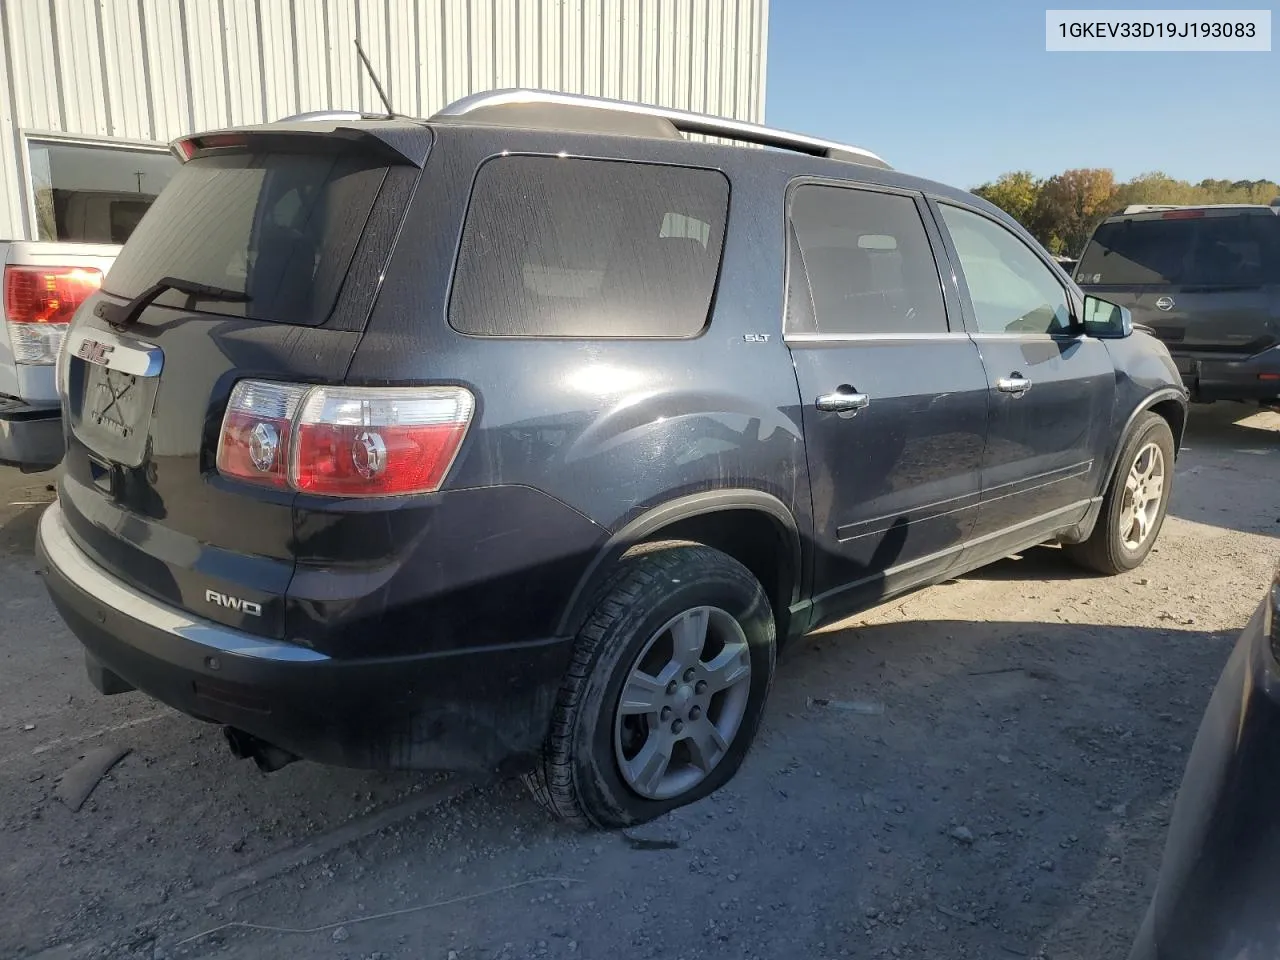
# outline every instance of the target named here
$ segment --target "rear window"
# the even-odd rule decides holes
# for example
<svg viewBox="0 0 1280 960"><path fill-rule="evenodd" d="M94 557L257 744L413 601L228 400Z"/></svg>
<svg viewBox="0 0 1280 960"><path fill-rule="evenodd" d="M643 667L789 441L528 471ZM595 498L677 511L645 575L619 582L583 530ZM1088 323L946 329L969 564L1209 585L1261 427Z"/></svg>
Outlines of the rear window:
<svg viewBox="0 0 1280 960"><path fill-rule="evenodd" d="M1076 271L1077 281L1084 284L1123 285L1135 284L1256 285L1277 281L1280 276L1280 216L1251 214L1187 218L1113 221L1101 224L1086 248Z"/></svg>
<svg viewBox="0 0 1280 960"><path fill-rule="evenodd" d="M695 336L706 324L721 258L729 194L728 180L717 171L625 162L525 156L498 158L486 162L478 172L464 229L449 311L450 325L464 334L500 337L675 338Z"/></svg>
<svg viewBox="0 0 1280 960"><path fill-rule="evenodd" d="M191 281L248 296L244 303L195 298L176 291L161 295L155 302L229 316L306 325L323 323L332 308L387 170L363 155L325 152L303 153L250 153L201 157L186 163L144 216L109 272L105 286L111 294L132 298L166 276Z"/></svg>

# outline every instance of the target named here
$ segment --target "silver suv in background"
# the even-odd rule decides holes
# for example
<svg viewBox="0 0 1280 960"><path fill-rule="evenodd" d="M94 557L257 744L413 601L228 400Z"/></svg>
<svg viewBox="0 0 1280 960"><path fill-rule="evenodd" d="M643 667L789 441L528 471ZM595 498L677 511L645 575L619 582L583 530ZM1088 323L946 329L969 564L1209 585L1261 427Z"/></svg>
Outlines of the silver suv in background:
<svg viewBox="0 0 1280 960"><path fill-rule="evenodd" d="M1239 400L1275 405L1280 397L1280 206L1275 205L1131 206L1100 223L1084 250L1074 275L1083 290L1129 308L1135 323L1145 326L1166 344L1194 401Z"/></svg>

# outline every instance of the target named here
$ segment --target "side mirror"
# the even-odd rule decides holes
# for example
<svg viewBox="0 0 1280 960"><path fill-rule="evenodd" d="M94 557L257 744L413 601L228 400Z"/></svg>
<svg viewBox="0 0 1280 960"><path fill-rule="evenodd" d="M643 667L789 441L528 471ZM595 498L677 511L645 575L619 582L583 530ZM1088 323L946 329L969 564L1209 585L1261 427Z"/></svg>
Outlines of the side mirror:
<svg viewBox="0 0 1280 960"><path fill-rule="evenodd" d="M1085 334L1096 337L1114 339L1128 337L1133 331L1132 317L1128 308L1091 295L1085 295L1083 325Z"/></svg>

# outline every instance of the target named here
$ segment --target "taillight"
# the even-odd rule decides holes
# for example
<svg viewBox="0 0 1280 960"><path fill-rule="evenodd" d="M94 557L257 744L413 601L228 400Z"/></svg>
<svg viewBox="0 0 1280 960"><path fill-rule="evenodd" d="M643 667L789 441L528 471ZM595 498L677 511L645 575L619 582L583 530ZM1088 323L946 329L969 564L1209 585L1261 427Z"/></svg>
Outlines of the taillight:
<svg viewBox="0 0 1280 960"><path fill-rule="evenodd" d="M68 324L78 307L102 285L102 273L98 269L70 267L42 267L6 265L4 273L4 301L15 362L23 364L53 364L57 358Z"/></svg>
<svg viewBox="0 0 1280 960"><path fill-rule="evenodd" d="M1162 219L1188 219L1203 218L1206 213L1202 210L1175 210L1162 213Z"/></svg>
<svg viewBox="0 0 1280 960"><path fill-rule="evenodd" d="M217 457L217 469L225 475L276 487L288 487L289 450L297 411L308 390L306 386L247 380L240 382L234 387L222 425Z"/></svg>
<svg viewBox="0 0 1280 960"><path fill-rule="evenodd" d="M250 380L235 385L224 417L217 458L218 472L242 480L315 494L345 497L389 496L437 491L455 459L474 413L474 397L467 389L452 386L388 388L307 386Z"/></svg>

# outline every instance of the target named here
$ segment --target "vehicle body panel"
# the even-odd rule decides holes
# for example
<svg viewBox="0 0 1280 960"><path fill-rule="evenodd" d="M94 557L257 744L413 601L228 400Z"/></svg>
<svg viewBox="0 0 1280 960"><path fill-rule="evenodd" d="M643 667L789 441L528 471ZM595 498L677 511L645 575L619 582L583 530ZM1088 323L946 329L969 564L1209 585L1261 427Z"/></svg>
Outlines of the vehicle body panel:
<svg viewBox="0 0 1280 960"><path fill-rule="evenodd" d="M1280 687L1280 665L1275 658L1280 639L1280 579L1243 630L1213 692L1189 756L1172 815L1155 893L1131 952L1131 960L1233 960L1243 957L1273 957L1280 951L1280 926L1276 919L1276 904L1280 894L1280 874L1274 868L1280 853Z"/></svg>
<svg viewBox="0 0 1280 960"><path fill-rule="evenodd" d="M283 635L283 599L294 571L293 492L280 490L255 491L213 472L212 454L233 382L242 377L294 377L322 382L340 382L359 334L234 320L152 306L147 319L124 335L114 334L92 311L106 295L98 295L78 315L72 336L95 341L156 344L163 352L163 371L148 385L155 393L135 426L149 434L136 464L112 459L106 430L93 422L95 399L87 399L82 410L74 399L63 408L68 427L60 494L69 526L80 546L95 560L133 586L171 604L263 636ZM261 616L252 616L206 601L206 589L261 604ZM75 357L68 360L69 393L76 398L92 365Z"/></svg>
<svg viewBox="0 0 1280 960"><path fill-rule="evenodd" d="M67 530L59 503L42 515L38 551L55 606L85 647L90 676L103 685L103 692L122 692L132 686L193 717L234 726L295 754L322 762L357 767L408 767L479 772L514 770L532 763L545 736L545 726L571 651L567 640L459 651L415 652L413 656L373 656L337 659L287 643L266 644L251 635L193 618L119 582L79 551Z"/></svg>
<svg viewBox="0 0 1280 960"><path fill-rule="evenodd" d="M475 169L509 143L511 131L442 127L424 175L459 188L419 191L369 325L348 371L348 383L410 382L424 378L480 386L482 411L447 482L447 489L497 483L525 484L548 492L611 531L663 500L702 488L756 486L779 497L800 518L808 515L803 447L794 377L778 375L791 366L781 334L783 251L756 238L781 236L781 174L700 144L625 140L522 130L521 152L652 161L719 168L731 176L730 221L711 323L693 339L520 339L464 336L451 329L446 319L451 271Z"/></svg>
<svg viewBox="0 0 1280 960"><path fill-rule="evenodd" d="M957 565L965 569L1052 536L1086 517L1090 504L1103 490L1108 477L1097 453L1114 433L1113 410L1116 394L1116 369L1103 341L1080 333L993 333L980 331L958 251L938 202L947 202L1002 222L1060 282L1073 317L1082 317L1084 298L1058 263L1016 221L975 200L956 204L955 198L935 193L929 203L941 232L950 278L956 288L964 324L982 356L990 401L987 436L981 472L981 502L971 533L972 542L963 548ZM1030 386L1024 394L1001 391L999 381L1014 378L1026 379Z"/></svg>
<svg viewBox="0 0 1280 960"><path fill-rule="evenodd" d="M1051 515L1076 505L1083 512L1085 502L1098 491L1101 471L1097 452L1110 434L1116 372L1103 342L1083 335L1074 337L977 335L976 340L990 377L991 411L982 475L983 502L972 535L981 538L1030 518ZM999 391L995 381L1019 375L1031 381L1031 388L1020 396Z"/></svg>
<svg viewBox="0 0 1280 960"><path fill-rule="evenodd" d="M814 513L815 558L812 587L815 623L878 603L880 598L941 575L955 559L955 546L969 536L981 496L980 471L986 440L989 403L985 372L978 349L964 330L957 287L943 280L941 240L920 193L870 188L854 179L804 178L789 185L787 339L800 392ZM870 199L883 216L896 206L904 239L916 231L905 201L913 202L921 231L914 243L921 278L941 293L937 332L822 333L815 319L814 271L826 285L834 276L801 253L804 242L839 246L840 231L858 228L830 215L841 208L856 220L858 205ZM819 223L801 225L795 202L799 191L842 189ZM856 303L825 298L823 323L839 331L860 328ZM835 393L861 394L867 398L866 407L848 413L818 409L818 397Z"/></svg>
<svg viewBox="0 0 1280 960"><path fill-rule="evenodd" d="M813 594L819 620L875 604L884 596L911 584L941 576L956 556L952 548L967 539L979 509L981 467L987 427L988 398L982 362L972 341L964 334L933 339L792 343L792 353L801 389L814 511L814 540L819 549L814 566ZM868 406L851 417L816 409L815 399L844 385L871 397Z"/></svg>

